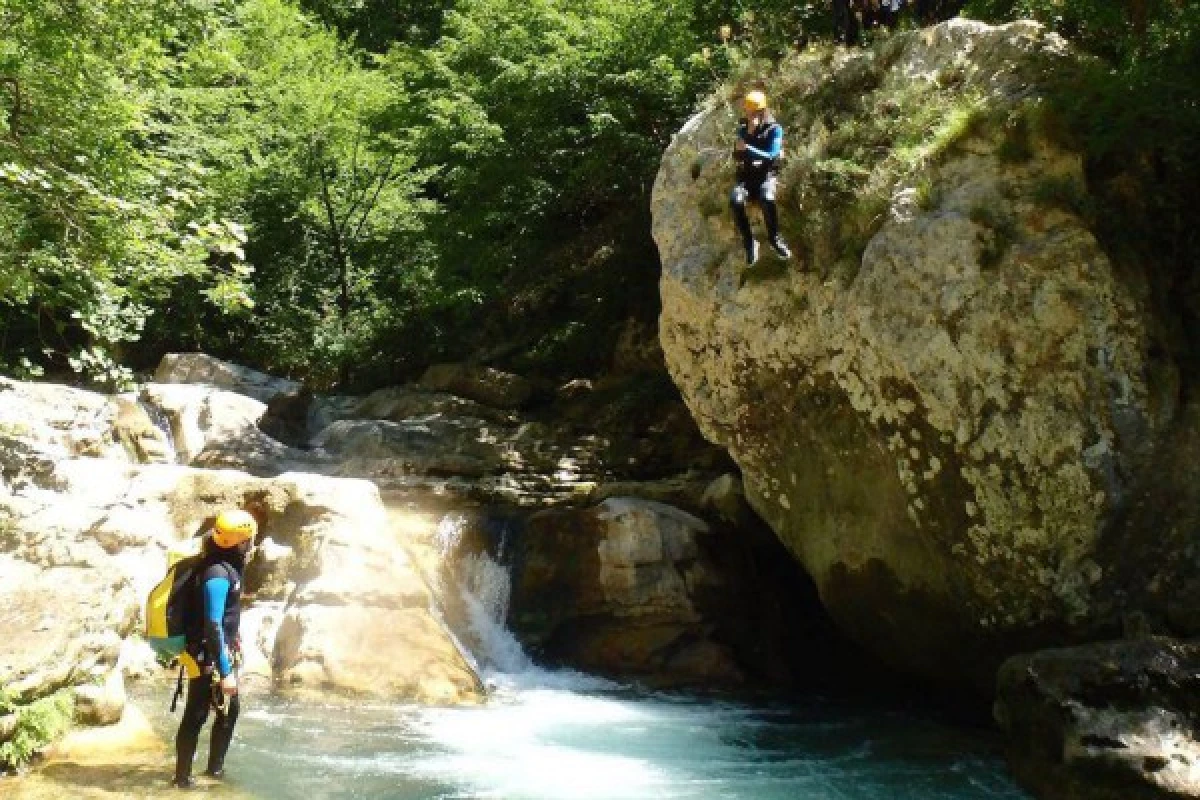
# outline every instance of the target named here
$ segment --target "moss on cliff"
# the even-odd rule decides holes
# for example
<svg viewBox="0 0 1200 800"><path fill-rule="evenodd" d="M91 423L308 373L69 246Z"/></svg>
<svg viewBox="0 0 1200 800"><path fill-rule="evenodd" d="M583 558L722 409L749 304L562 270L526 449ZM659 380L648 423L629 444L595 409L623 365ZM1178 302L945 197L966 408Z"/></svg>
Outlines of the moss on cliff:
<svg viewBox="0 0 1200 800"><path fill-rule="evenodd" d="M898 191L921 187L921 203L936 205L936 188L927 181L931 167L970 148L971 139L986 139L1002 161L1017 163L1031 159L1035 138L1062 139L1064 127L1060 115L1040 98L998 104L975 78L978 67L965 58L931 65L925 74L898 78L890 73L905 49L907 38L923 34L910 31L864 51L818 45L773 65L762 61L747 62L717 94L730 108L737 108L738 98L752 86L769 86L774 110L787 131L787 145L780 180L781 226L808 266L824 277L837 276L846 284L857 274L866 245L883 225Z"/></svg>
<svg viewBox="0 0 1200 800"><path fill-rule="evenodd" d="M961 20L892 38L870 51L813 51L753 77L765 85L788 132L780 192L785 223L805 262L746 272L729 215L706 216L703 205L728 192L734 100L751 82L745 74L682 130L668 151L654 191L655 234L664 262L662 342L673 375L706 435L727 447L745 474L748 497L814 577L831 612L847 630L915 671L982 678L999 655L1058 636L1085 636L1119 615L1098 601L1100 583L1122 572L1120 559L1097 548L1159 452L1180 403L1177 357L1157 343L1174 321L1147 297L1147 264L1120 271L1099 241L1086 154L1073 140L1051 103L1052 87L1080 64L1062 39L1029 22L994 28ZM1159 564L1178 586L1181 561L1132 542L1129 550ZM915 647L932 603L943 617L932 645ZM1179 518L1173 510L1149 524Z"/></svg>

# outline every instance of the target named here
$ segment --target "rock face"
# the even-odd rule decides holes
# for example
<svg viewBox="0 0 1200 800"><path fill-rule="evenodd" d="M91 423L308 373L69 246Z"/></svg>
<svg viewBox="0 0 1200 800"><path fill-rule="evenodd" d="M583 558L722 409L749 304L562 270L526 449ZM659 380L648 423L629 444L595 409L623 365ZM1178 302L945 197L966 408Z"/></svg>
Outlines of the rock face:
<svg viewBox="0 0 1200 800"><path fill-rule="evenodd" d="M1067 800L1161 800L1200 797L1200 644L1151 638L1098 644L1015 657L1001 667L995 716L1008 735L1010 763L1019 779L1043 798Z"/></svg>
<svg viewBox="0 0 1200 800"><path fill-rule="evenodd" d="M155 373L155 382L163 383L203 384L215 388L227 389L255 399L266 404L277 394L295 392L301 390L301 385L294 381L276 377L242 366L226 362L203 353L176 353L165 355Z"/></svg>
<svg viewBox="0 0 1200 800"><path fill-rule="evenodd" d="M535 513L518 542L510 619L515 630L550 658L609 674L641 674L663 684L730 685L743 679L728 648L712 640L710 622L701 611L705 602L723 589L719 574L698 541L709 535L709 525L688 513L651 501L617 496L587 510L552 510Z"/></svg>
<svg viewBox="0 0 1200 800"><path fill-rule="evenodd" d="M6 445L0 502L0 684L21 703L76 684L80 720L105 724L120 714L120 683L113 676L124 638L139 626L141 607L150 587L163 575L165 548L193 532L218 509L234 506L260 508L266 515L264 558L248 568L245 587L255 602L273 603L278 612L247 627L252 659L280 687L443 703L476 702L481 696L477 678L433 613L432 596L393 534L376 487L364 481L295 473L260 479L238 471L136 463L114 432L120 413L114 400L62 387L1 383L4 432L17 446ZM255 413L220 415L224 422L200 425L203 435L227 442L245 431L258 432L252 421L262 404L242 397ZM218 390L176 385L163 390L186 395L180 407L187 408L195 389L202 404L229 397ZM212 440L194 446L211 453ZM80 450L108 457L77 457Z"/></svg>
<svg viewBox="0 0 1200 800"><path fill-rule="evenodd" d="M653 192L654 233L663 261L661 339L669 369L706 437L727 448L742 469L748 499L815 579L824 605L853 638L896 665L919 674L989 686L1002 657L1052 641L1115 630L1123 613L1142 609L1163 630L1183 631L1195 608L1197 485L1170 475L1170 490L1158 486L1165 461L1194 472L1197 416L1184 407L1176 323L1159 315L1146 274L1114 267L1082 213L1088 190L1081 157L1035 122L1045 77L1072 65L1062 40L1029 22L997 28L958 19L928 30L899 34L872 50L826 52L785 64L766 82L788 141L779 201L799 263L767 262L748 271L727 208L734 115L721 97L683 127L665 155ZM968 122L956 127L897 128L930 108L943 120L956 108ZM850 180L853 200L831 204Z"/></svg>
<svg viewBox="0 0 1200 800"><path fill-rule="evenodd" d="M445 392L498 408L519 408L527 402L532 393L532 387L528 381L520 376L488 367L465 364L438 364L429 367L419 381L420 387L437 392Z"/></svg>

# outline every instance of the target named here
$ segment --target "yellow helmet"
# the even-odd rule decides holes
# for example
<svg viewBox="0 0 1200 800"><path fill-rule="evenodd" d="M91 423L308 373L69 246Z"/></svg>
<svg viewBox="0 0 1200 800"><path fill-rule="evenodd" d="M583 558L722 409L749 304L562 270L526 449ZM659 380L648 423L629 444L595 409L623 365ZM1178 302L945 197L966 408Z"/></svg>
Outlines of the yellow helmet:
<svg viewBox="0 0 1200 800"><path fill-rule="evenodd" d="M257 535L257 522L251 514L242 510L234 510L220 512L215 520L212 538L217 546L224 549L232 549L246 541L251 540Z"/></svg>
<svg viewBox="0 0 1200 800"><path fill-rule="evenodd" d="M746 113L755 113L767 109L767 98L764 92L757 89L746 94L743 103L743 107Z"/></svg>

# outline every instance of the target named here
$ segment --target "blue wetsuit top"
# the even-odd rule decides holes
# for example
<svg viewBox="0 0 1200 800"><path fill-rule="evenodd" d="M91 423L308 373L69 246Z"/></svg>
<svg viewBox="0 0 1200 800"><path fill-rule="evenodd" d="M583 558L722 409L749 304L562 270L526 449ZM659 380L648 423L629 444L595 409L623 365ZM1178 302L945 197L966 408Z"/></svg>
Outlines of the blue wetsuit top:
<svg viewBox="0 0 1200 800"><path fill-rule="evenodd" d="M750 135L746 124L741 125L738 132L741 139L746 142L746 152L757 158L764 159L773 159L778 158L782 151L783 133L782 127L777 123L771 122L759 128L755 135ZM765 147L754 146L764 144L762 139L765 133Z"/></svg>
<svg viewBox="0 0 1200 800"><path fill-rule="evenodd" d="M229 675L233 668L229 648L225 640L224 619L226 608L226 599L232 586L227 578L212 577L205 581L204 588L206 629L210 636L215 636L216 641L211 643L210 653L215 652L216 666L222 678Z"/></svg>

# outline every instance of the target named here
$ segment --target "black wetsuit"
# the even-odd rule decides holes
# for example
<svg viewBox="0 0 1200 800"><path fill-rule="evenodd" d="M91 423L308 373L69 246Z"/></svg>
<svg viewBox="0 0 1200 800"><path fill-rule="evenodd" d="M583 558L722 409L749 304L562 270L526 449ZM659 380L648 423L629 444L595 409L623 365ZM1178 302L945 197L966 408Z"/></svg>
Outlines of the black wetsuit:
<svg viewBox="0 0 1200 800"><path fill-rule="evenodd" d="M745 207L748 200L756 201L762 209L769 239L775 242L778 238L778 220L775 200L776 188L776 174L782 150L783 131L780 125L768 117L752 134L749 130L748 120L739 120L738 137L747 144L744 150L734 152L737 159L737 183L731 193L730 200L736 224L748 254L753 246L753 237Z"/></svg>
<svg viewBox="0 0 1200 800"><path fill-rule="evenodd" d="M240 624L242 577L245 557L240 552L212 548L197 582L198 606L204 612L188 629L188 652L200 667L200 675L189 677L186 702L176 740L176 761L175 784L189 785L192 763L200 732L208 717L210 706L219 705L212 729L207 772L220 777L240 708L239 694L223 697L213 673L222 679L233 671L232 650L237 644Z"/></svg>

